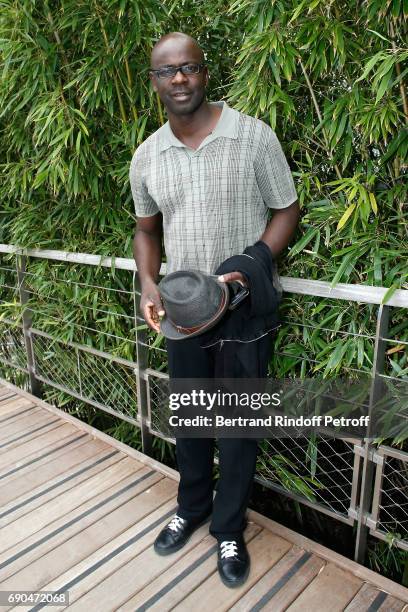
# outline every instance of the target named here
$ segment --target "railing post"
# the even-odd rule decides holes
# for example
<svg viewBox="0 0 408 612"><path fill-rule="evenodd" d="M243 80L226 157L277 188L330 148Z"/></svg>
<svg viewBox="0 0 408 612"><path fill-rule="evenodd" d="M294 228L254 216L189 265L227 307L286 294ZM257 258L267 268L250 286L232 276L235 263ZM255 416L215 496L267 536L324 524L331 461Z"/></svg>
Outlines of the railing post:
<svg viewBox="0 0 408 612"><path fill-rule="evenodd" d="M40 381L36 378L35 367L35 355L33 345L31 332L32 316L29 308L25 308L26 303L28 302L29 296L26 287L25 278L26 264L27 258L23 255L16 254L16 266L18 285L21 305L23 306L23 312L22 316L23 324L23 333L25 342L27 359L27 366L29 375L30 387L31 393L37 397L42 398L42 386Z"/></svg>
<svg viewBox="0 0 408 612"><path fill-rule="evenodd" d="M364 445L363 463L361 480L360 499L357 517L357 530L355 548L355 560L360 563L364 563L366 554L368 530L367 520L371 507L373 499L374 472L375 464L373 460L373 454L374 446L371 441L372 435L372 427L371 418L373 410L373 406L377 403L381 393L382 382L379 374L384 371L386 342L385 340L388 328L389 316L389 306L384 305L380 305L378 311L375 342L371 390L370 388L369 415L370 417Z"/></svg>
<svg viewBox="0 0 408 612"><path fill-rule="evenodd" d="M134 271L133 278L134 316L136 335L136 354L137 368L136 372L138 412L140 417L142 446L143 453L147 455L151 455L152 443L152 435L149 430L148 421L149 416L148 411L148 394L146 374L145 373L148 366L148 349L146 345L147 337L146 331L139 329L141 323L138 319L139 309L139 303L141 287L138 273Z"/></svg>

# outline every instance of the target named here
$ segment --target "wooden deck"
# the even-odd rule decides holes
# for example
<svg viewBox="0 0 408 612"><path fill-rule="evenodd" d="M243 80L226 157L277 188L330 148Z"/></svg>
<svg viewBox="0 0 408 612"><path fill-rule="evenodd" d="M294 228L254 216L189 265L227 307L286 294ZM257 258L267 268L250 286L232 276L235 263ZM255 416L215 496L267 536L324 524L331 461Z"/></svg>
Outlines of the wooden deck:
<svg viewBox="0 0 408 612"><path fill-rule="evenodd" d="M69 607L53 606L52 611L66 609L87 612L159 610L198 611L234 611L279 610L326 612L396 611L408 610L408 590L274 522L253 511L248 512L249 523L245 533L252 562L248 581L238 589L229 589L220 582L216 567L216 541L208 532L208 524L201 527L182 550L165 558L155 555L152 545L157 534L175 511L178 473L132 449L10 384L0 380L0 591L69 591ZM31 605L14 609L19 610L41 609ZM12 609L12 606L0 606L0 610Z"/></svg>

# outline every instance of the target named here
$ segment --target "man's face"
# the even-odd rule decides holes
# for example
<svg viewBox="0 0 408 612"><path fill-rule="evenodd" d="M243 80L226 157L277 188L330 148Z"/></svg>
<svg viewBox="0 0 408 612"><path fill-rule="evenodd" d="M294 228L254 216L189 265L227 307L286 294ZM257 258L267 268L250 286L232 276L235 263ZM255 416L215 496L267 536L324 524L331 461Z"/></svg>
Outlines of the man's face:
<svg viewBox="0 0 408 612"><path fill-rule="evenodd" d="M205 99L205 89L208 82L208 72L205 66L202 71L196 74L184 75L180 70L173 77L159 78L156 74L151 75L153 89L157 92L167 111L175 115L189 115L196 111ZM202 53L192 42L175 39L169 39L157 47L152 54L151 63L151 69L157 69L172 66L180 66L186 64L204 64Z"/></svg>

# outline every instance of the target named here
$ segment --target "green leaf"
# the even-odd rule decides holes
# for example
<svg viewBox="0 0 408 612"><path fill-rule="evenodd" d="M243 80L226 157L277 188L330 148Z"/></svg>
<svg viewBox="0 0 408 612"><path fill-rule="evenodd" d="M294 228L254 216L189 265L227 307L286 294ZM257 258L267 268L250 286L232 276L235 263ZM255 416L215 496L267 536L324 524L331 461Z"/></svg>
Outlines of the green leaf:
<svg viewBox="0 0 408 612"><path fill-rule="evenodd" d="M384 154L381 158L381 164L384 164L397 154L398 150L403 147L404 144L408 143L408 129L404 127L389 144Z"/></svg>
<svg viewBox="0 0 408 612"><path fill-rule="evenodd" d="M76 140L76 144L75 149L76 147L76 153L79 154L80 150L80 145L82 132L79 129Z"/></svg>
<svg viewBox="0 0 408 612"><path fill-rule="evenodd" d="M349 343L348 341L344 342L339 340L336 347L331 355L327 364L325 372L328 372L337 368L346 352L348 349Z"/></svg>
<svg viewBox="0 0 408 612"><path fill-rule="evenodd" d="M371 29L367 29L367 31L372 33L376 35L376 36L380 38L389 44L391 44L390 41L381 34L376 31Z"/></svg>
<svg viewBox="0 0 408 612"><path fill-rule="evenodd" d="M281 81L279 71L273 59L272 60L272 56L270 56L269 59L269 64L271 68L272 72L279 87L281 86Z"/></svg>
<svg viewBox="0 0 408 612"><path fill-rule="evenodd" d="M377 203L374 193L370 192L369 193L369 197L371 205L371 207L373 211L376 215L378 214L378 210Z"/></svg>
<svg viewBox="0 0 408 612"><path fill-rule="evenodd" d="M339 266L337 271L332 281L330 287L334 287L341 278L348 267L352 259L356 257L354 253L352 252L345 256L343 260Z"/></svg>
<svg viewBox="0 0 408 612"><path fill-rule="evenodd" d="M291 258L301 252L314 237L316 234L318 230L318 228L310 228L298 242L290 249L289 256Z"/></svg>
<svg viewBox="0 0 408 612"><path fill-rule="evenodd" d="M375 103L376 105L379 102L387 90L393 75L393 68L391 68L387 74L382 78L379 86L377 92Z"/></svg>
<svg viewBox="0 0 408 612"><path fill-rule="evenodd" d="M387 302L392 296L398 288L398 285L394 284L392 284L388 289L384 295L381 301L381 304L386 304Z"/></svg>
<svg viewBox="0 0 408 612"><path fill-rule="evenodd" d="M346 210L339 221L337 225L337 231L341 229L344 226L356 207L356 203L352 203Z"/></svg>
<svg viewBox="0 0 408 612"><path fill-rule="evenodd" d="M359 78L355 80L355 84L366 78L375 65L377 63L386 55L382 52L379 52L370 59L365 66L364 70L362 74Z"/></svg>

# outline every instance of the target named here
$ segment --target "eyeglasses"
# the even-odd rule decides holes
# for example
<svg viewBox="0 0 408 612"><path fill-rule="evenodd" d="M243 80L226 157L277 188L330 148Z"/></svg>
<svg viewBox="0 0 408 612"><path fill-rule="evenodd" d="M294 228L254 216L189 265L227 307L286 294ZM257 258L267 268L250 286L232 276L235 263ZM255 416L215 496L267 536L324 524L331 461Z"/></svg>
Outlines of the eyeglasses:
<svg viewBox="0 0 408 612"><path fill-rule="evenodd" d="M186 76L200 73L204 67L204 64L191 63L178 66L170 66L155 70L150 68L149 72L155 74L158 78L163 79L173 77L180 71Z"/></svg>

